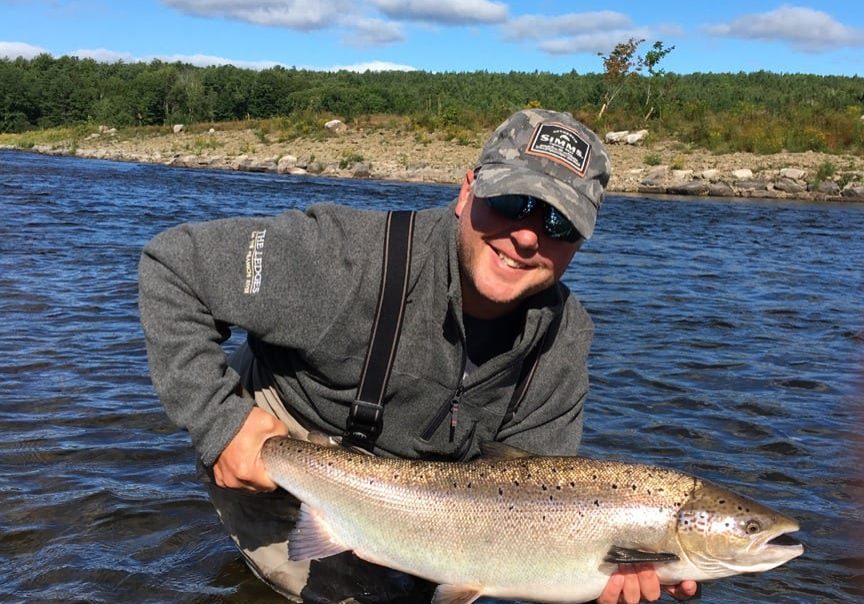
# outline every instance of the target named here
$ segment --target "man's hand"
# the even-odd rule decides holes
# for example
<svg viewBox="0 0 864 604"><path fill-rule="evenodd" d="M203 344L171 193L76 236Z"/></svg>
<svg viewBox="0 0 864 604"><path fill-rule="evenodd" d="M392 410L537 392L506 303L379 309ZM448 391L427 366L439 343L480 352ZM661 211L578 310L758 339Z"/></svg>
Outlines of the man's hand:
<svg viewBox="0 0 864 604"><path fill-rule="evenodd" d="M278 419L258 407L253 407L239 431L222 452L213 467L214 477L217 485L224 488L239 489L252 492L273 491L278 487L269 477L263 465L261 457L261 448L268 438L279 435L288 436L288 427Z"/></svg>
<svg viewBox="0 0 864 604"><path fill-rule="evenodd" d="M661 597L661 586L654 567L650 565L620 565L618 570L612 574L602 594L595 601L599 604L637 604L642 601L655 602ZM677 585L663 586L662 590L680 600L684 600L696 594L698 587L695 581L685 581Z"/></svg>

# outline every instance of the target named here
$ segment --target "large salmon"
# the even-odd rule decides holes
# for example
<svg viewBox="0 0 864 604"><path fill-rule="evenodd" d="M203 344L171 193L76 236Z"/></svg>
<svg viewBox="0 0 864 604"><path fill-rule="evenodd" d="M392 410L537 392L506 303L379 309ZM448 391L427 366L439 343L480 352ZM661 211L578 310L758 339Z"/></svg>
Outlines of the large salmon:
<svg viewBox="0 0 864 604"><path fill-rule="evenodd" d="M302 501L300 519L289 539L289 555L295 560L322 558L349 550L367 561L417 575L439 584L433 600L434 604L469 604L482 595L543 602L586 602L598 597L618 563L653 563L663 584L675 584L686 579L699 581L771 569L803 553L803 546L785 534L799 530L797 522L750 499L690 475L653 466L583 458L535 456L494 443L485 448L493 455L467 464L372 457L340 447L328 447L276 436L265 443L262 453L265 466L272 479Z"/></svg>

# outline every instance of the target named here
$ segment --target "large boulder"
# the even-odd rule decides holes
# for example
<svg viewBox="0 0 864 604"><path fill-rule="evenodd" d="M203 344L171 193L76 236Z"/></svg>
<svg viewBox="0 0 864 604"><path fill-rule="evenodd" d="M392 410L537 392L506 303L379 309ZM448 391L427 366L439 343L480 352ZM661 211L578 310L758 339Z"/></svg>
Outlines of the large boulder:
<svg viewBox="0 0 864 604"><path fill-rule="evenodd" d="M347 126L341 121L337 119L334 119L329 121L324 124L325 129L332 133L341 133L347 131Z"/></svg>

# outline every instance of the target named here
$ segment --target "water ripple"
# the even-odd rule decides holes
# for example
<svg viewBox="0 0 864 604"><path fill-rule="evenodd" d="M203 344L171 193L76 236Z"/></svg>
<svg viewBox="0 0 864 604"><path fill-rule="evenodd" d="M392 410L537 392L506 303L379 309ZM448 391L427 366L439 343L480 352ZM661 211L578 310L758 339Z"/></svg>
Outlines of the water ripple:
<svg viewBox="0 0 864 604"><path fill-rule="evenodd" d="M277 212L315 202L338 200L361 207L419 208L443 204L455 197L456 187L166 169L161 167L0 152L0 299L3 399L0 420L0 601L170 602L281 602L249 572L223 531L195 476L189 438L169 425L150 386L142 336L137 319L136 265L141 246L159 231L184 221ZM590 311L596 326L584 443L586 454L673 466L727 485L792 514L801 521L806 555L772 572L727 579L705 586L705 602L857 602L862 599L864 475L861 471L864 319L859 298L864 279L864 205L687 199L687 203L611 196L604 206L597 230L563 278Z"/></svg>

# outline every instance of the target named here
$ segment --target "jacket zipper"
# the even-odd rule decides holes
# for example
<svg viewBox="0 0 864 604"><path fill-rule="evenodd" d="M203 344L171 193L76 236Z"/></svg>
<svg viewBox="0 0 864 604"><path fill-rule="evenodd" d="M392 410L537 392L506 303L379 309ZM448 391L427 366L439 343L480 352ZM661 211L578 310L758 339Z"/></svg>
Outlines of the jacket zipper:
<svg viewBox="0 0 864 604"><path fill-rule="evenodd" d="M460 400L462 391L462 387L459 387L450 403L450 420L449 441L450 443L454 442L455 435L458 422L458 413Z"/></svg>
<svg viewBox="0 0 864 604"><path fill-rule="evenodd" d="M422 440L430 440L434 434L447 417L448 413L450 416L450 434L449 439L452 443L455 436L455 430L458 424L458 410L463 388L460 384L452 396L441 405L434 416L421 433Z"/></svg>

